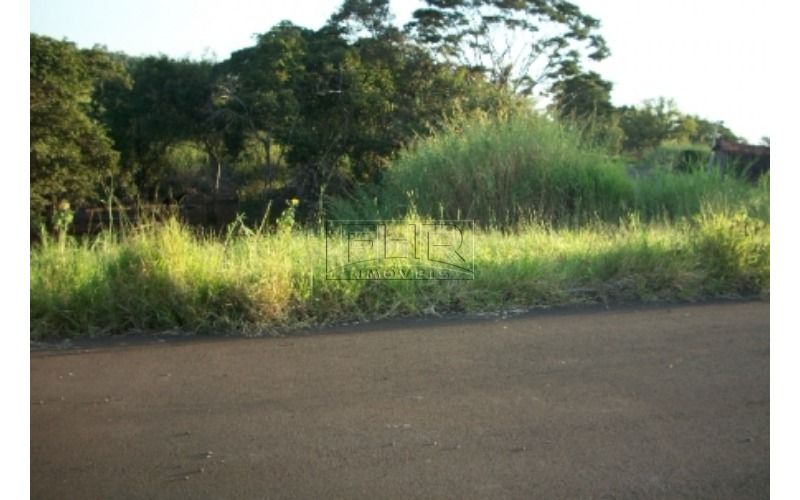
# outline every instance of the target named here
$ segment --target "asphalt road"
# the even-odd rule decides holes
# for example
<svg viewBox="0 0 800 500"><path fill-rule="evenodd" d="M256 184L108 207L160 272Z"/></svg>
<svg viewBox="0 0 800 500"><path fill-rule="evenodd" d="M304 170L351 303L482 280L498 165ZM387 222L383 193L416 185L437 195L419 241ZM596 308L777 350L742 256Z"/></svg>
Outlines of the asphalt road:
<svg viewBox="0 0 800 500"><path fill-rule="evenodd" d="M115 498L404 498L769 498L769 304L763 301L679 306L548 312L506 319L418 321L326 330L322 334L281 338L114 342L31 351L31 488L32 498L98 499Z"/></svg>

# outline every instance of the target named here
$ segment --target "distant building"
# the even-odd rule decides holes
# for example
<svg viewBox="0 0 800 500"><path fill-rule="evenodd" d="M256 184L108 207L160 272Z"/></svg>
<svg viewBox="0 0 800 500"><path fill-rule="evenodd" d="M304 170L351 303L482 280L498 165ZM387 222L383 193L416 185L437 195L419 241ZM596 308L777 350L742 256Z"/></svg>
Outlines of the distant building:
<svg viewBox="0 0 800 500"><path fill-rule="evenodd" d="M727 170L733 169L747 176L750 180L754 180L770 170L770 150L769 146L757 146L740 143L723 139L717 139L712 149L713 152L711 161L722 169Z"/></svg>

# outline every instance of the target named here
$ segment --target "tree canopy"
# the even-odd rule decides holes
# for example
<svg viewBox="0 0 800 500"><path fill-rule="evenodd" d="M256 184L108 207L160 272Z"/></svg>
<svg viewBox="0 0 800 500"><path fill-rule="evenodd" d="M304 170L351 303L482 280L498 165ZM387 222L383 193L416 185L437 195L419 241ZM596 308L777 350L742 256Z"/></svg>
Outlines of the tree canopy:
<svg viewBox="0 0 800 500"><path fill-rule="evenodd" d="M610 52L604 39L599 33L600 21L582 12L578 5L562 0L425 0L426 6L413 12L414 19L405 29L419 42L431 48L434 54L447 60L486 75L490 81L519 93L530 94L541 83L557 79L582 59L603 60Z"/></svg>
<svg viewBox="0 0 800 500"><path fill-rule="evenodd" d="M30 149L31 209L32 215L39 217L63 203L79 204L100 197L104 189L112 185L114 176L118 174L118 154L105 128L93 115L97 110L94 106L94 92L108 81L115 81L122 85L129 85L129 79L124 69L98 50L80 51L71 43L31 34L30 81Z"/></svg>
<svg viewBox="0 0 800 500"><path fill-rule="evenodd" d="M681 112L673 100L661 97L656 99L647 100L638 106L624 106L619 109L620 125L624 133L623 148L629 151L641 151L654 148L663 142L690 143L704 144L711 146L716 136L728 139L736 139L736 135L720 122L714 122L692 115L687 115Z"/></svg>
<svg viewBox="0 0 800 500"><path fill-rule="evenodd" d="M453 119L479 113L502 116L533 108L532 93L550 94L550 113L558 119L590 123L615 152L638 153L666 141L710 142L715 133L733 138L731 131L714 122L681 113L673 102L662 98L635 106L616 107L611 103L612 84L597 73L584 70L584 62L606 58L610 51L599 32L600 22L564 0L427 0L405 27L395 26L387 0L345 0L322 28L313 31L284 20L256 37L253 44L220 61L175 59L164 56L133 57L96 47L82 51L72 43L31 34L31 214L44 219L61 203L94 204L110 198L156 200L173 190L198 189L216 197L224 186L265 202L279 189L301 198L306 208L331 195L345 195L357 186L380 182L387 165L399 149Z"/></svg>

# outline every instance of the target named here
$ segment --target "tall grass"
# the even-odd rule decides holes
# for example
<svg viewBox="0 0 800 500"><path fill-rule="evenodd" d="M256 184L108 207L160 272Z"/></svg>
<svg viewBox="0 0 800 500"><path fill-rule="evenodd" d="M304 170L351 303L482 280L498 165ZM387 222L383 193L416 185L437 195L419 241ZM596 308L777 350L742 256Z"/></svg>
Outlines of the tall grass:
<svg viewBox="0 0 800 500"><path fill-rule="evenodd" d="M682 218L690 218L700 214L702 210L731 213L740 209L758 218L769 222L769 174L765 175L754 184L737 175L727 175L717 169L696 168L686 172L675 172L662 168L654 168L644 175L633 180L636 201L634 205L635 212L644 220L678 220Z"/></svg>
<svg viewBox="0 0 800 500"><path fill-rule="evenodd" d="M635 216L614 225L597 223L579 228L557 228L528 224L514 233L490 229L475 233L475 281L342 281L325 279L325 236L314 232L270 233L238 226L225 239L196 234L174 220L135 231L123 237L104 234L92 240L46 240L31 252L31 337L36 338L179 329L185 331L271 332L310 325L437 312L479 312L509 308L617 300L688 299L720 295L766 293L769 286L769 225L743 211L731 214L706 212L688 222L642 224Z"/></svg>
<svg viewBox="0 0 800 500"><path fill-rule="evenodd" d="M349 199L332 200L329 204L330 216L340 219L393 219L415 214L441 219L473 219L481 226L512 229L520 223L529 222L575 227L600 221L611 223L634 213L644 221L688 219L699 214L703 205L730 211L744 204L750 209L761 207L760 217L768 219L768 213L769 177L762 179L756 187L742 178L705 168L705 164L688 165L674 170L671 163L662 165L648 164L641 175L631 177L620 160L612 159L604 151L584 142L581 131L537 114L521 113L508 118L475 119L453 123L433 135L420 139L406 150L390 165L382 186L357 189ZM688 148L672 149L672 158Z"/></svg>
<svg viewBox="0 0 800 500"><path fill-rule="evenodd" d="M397 158L387 173L383 191L373 195L357 194L356 207L334 204L333 213L352 217L368 211L396 217L412 212L431 217L474 220L484 227L495 226L508 227L525 220L582 222L599 218L607 220L616 219L632 207L634 200L633 188L623 166L610 160L599 150L593 149L582 142L580 132L536 114L524 113L498 119L476 119L451 124L440 132L419 140ZM378 206L363 201L374 200L377 195L380 199Z"/></svg>

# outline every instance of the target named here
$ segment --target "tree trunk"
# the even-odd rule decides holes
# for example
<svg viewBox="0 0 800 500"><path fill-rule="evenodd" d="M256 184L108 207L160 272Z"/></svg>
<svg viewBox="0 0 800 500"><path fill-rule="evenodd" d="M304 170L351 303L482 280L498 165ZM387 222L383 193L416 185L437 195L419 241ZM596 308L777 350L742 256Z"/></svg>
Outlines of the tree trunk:
<svg viewBox="0 0 800 500"><path fill-rule="evenodd" d="M267 137L264 142L265 147L266 151L266 168L264 180L265 184L264 194L267 196L267 191L268 191L272 173L271 150L271 138Z"/></svg>
<svg viewBox="0 0 800 500"><path fill-rule="evenodd" d="M218 158L217 160L216 158L217 171L216 169L215 191L215 197L218 195L220 186L221 174L221 163Z"/></svg>

